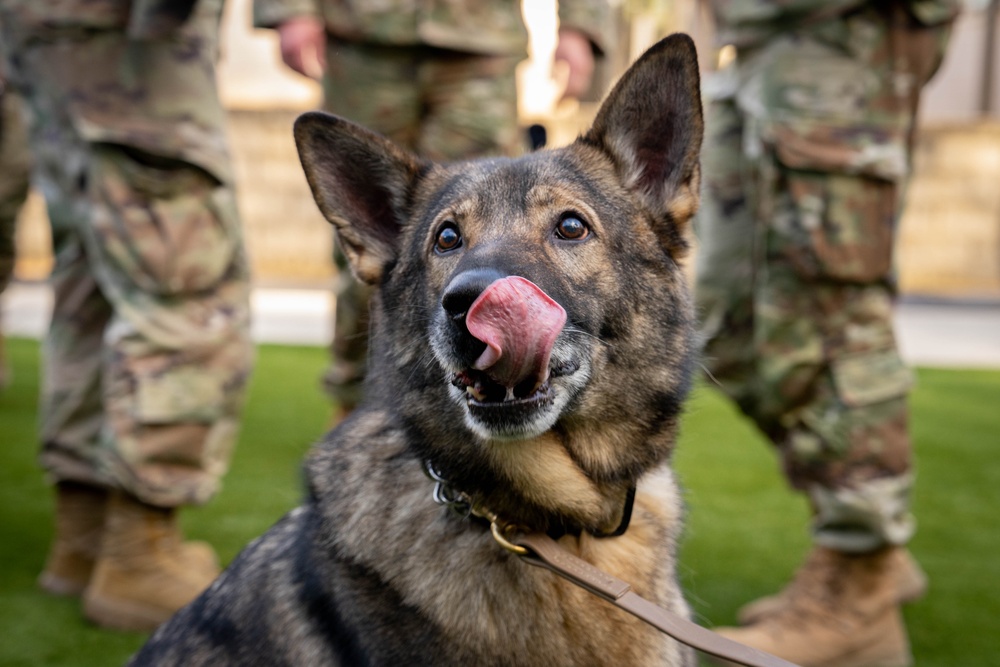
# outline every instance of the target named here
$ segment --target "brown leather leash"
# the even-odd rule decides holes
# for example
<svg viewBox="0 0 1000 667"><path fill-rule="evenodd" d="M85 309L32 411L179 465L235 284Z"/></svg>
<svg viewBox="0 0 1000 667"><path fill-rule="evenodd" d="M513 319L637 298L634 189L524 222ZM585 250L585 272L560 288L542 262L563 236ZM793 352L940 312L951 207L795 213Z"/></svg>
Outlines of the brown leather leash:
<svg viewBox="0 0 1000 667"><path fill-rule="evenodd" d="M730 662L750 667L800 667L795 664L768 653L728 639L694 623L649 601L632 591L628 583L609 574L567 551L547 534L538 532L526 533L499 519L495 513L476 504L470 496L452 486L435 468L428 459L423 464L426 475L436 483L432 496L436 503L447 506L463 517L473 516L488 522L494 539L505 549L521 557L526 563L545 568L633 615L680 642L705 653ZM622 534L628 526L635 490L633 486L627 494L622 523L615 531L597 537L614 537Z"/></svg>
<svg viewBox="0 0 1000 667"><path fill-rule="evenodd" d="M799 667L792 663L773 655L723 637L649 601L632 591L628 583L601 570L572 554L544 533L517 533L508 539L494 521L492 525L493 535L501 545L519 555L526 563L545 568L633 615L673 638L700 651L725 660L750 667Z"/></svg>

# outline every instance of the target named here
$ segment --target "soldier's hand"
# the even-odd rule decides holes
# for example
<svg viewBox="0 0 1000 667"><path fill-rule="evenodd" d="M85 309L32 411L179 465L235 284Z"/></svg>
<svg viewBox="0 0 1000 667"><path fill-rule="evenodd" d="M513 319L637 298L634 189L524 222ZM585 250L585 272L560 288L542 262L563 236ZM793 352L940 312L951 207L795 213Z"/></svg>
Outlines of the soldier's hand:
<svg viewBox="0 0 1000 667"><path fill-rule="evenodd" d="M568 73L566 88L563 94L563 98L569 97L578 98L589 90L595 66L595 60L593 48L590 40L583 32L570 28L559 29L557 46L554 56L556 62L566 62Z"/></svg>
<svg viewBox="0 0 1000 667"><path fill-rule="evenodd" d="M310 78L317 80L321 78L326 65L325 59L326 35L324 23L318 16L299 16L287 20L278 27L281 56L284 63L293 70Z"/></svg>

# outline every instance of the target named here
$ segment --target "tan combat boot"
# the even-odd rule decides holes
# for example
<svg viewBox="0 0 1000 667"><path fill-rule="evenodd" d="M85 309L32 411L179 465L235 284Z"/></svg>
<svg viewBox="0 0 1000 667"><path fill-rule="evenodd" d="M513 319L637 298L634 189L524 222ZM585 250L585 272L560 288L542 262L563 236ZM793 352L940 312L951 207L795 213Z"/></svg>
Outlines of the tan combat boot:
<svg viewBox="0 0 1000 667"><path fill-rule="evenodd" d="M893 569L896 559L892 549L884 549L871 554L850 555L819 547L810 559L809 574L792 592L779 610L746 627L717 629L723 636L773 654L804 667L908 667L912 662L907 635L900 611L897 581Z"/></svg>
<svg viewBox="0 0 1000 667"><path fill-rule="evenodd" d="M38 579L39 587L51 594L61 596L79 596L89 583L100 546L108 494L106 490L91 486L72 482L59 482L56 488L55 534L45 566Z"/></svg>
<svg viewBox="0 0 1000 667"><path fill-rule="evenodd" d="M182 541L174 510L147 505L122 492L112 492L109 499L107 516L100 554L91 581L84 594L84 614L91 621L102 626L122 630L151 631L200 594L220 572L214 552L204 543Z"/></svg>
<svg viewBox="0 0 1000 667"><path fill-rule="evenodd" d="M807 586L814 577L814 571L817 567L822 568L826 553L820 548L816 548L811 551L802 567L796 572L791 583L777 594L760 598L745 605L737 611L737 619L741 625L748 625L759 622L766 616L777 612L795 596L800 588ZM919 565L904 547L891 547L887 556L888 566L896 582L897 599L900 604L911 603L923 597L927 589L927 577Z"/></svg>

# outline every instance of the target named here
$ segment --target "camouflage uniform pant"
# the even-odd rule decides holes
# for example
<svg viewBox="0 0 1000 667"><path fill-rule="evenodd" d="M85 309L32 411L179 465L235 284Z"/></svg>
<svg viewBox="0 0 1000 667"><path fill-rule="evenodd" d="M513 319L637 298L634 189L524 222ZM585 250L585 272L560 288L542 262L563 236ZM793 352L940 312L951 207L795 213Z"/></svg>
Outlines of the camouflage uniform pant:
<svg viewBox="0 0 1000 667"><path fill-rule="evenodd" d="M31 164L26 132L20 106L22 101L12 91L4 89L5 83L0 78L0 294L5 290L13 275L16 256L15 241L15 225L17 216L28 195L30 170Z"/></svg>
<svg viewBox="0 0 1000 667"><path fill-rule="evenodd" d="M706 195L697 222L699 248L696 291L704 346L704 362L711 379L776 443L791 485L808 493L815 509L814 538L817 543L844 551L867 551L886 543L905 544L915 525L908 509L912 483L906 400L912 377L897 353L892 326L893 293L891 263L897 196L895 183L868 177L788 168L768 155L751 162L743 153L744 118L731 99L709 105L704 165Z"/></svg>
<svg viewBox="0 0 1000 667"><path fill-rule="evenodd" d="M15 236L17 216L27 197L29 187L30 155L27 145L26 134L20 107L21 101L12 91L6 90L4 80L0 76L0 295L4 292L13 277L16 258ZM2 320L0 322L0 389L4 388L10 380L5 357Z"/></svg>
<svg viewBox="0 0 1000 667"><path fill-rule="evenodd" d="M200 120L223 118L214 90L214 55L199 58L198 45L213 45L211 33L196 24L184 40L132 41L117 29L61 29L43 39L28 40L15 51L14 74L31 110L31 144L52 227L55 261L51 280L56 298L50 328L43 346L43 381L40 412L41 462L55 481L68 480L122 489L146 502L167 507L204 502L215 492L228 465L251 365L248 274L232 185L223 169L226 161L220 124ZM191 136L219 137L213 146ZM203 148L205 160L187 159ZM176 131L176 146L163 138Z"/></svg>
<svg viewBox="0 0 1000 667"><path fill-rule="evenodd" d="M892 323L894 292L892 256L918 91L935 67L933 43L943 47L942 31L915 29L916 40L898 34L887 40L880 18L858 15L857 26L839 26L847 47L796 35L759 58L761 77L748 76L728 92L709 96L703 166L705 181L703 204L695 224L699 241L696 288L706 368L711 378L776 444L791 486L808 493L815 512L813 532L816 543L845 551L862 552L908 541L915 529L908 502L913 481L906 398L913 379L897 352ZM774 125L746 110L776 109ZM918 59L896 57L904 45L926 55ZM920 63L920 72L899 70L898 64ZM815 116L815 109L836 109L825 117ZM858 112L880 117L856 119L850 115ZM855 94L871 96L863 101L843 98Z"/></svg>
<svg viewBox="0 0 1000 667"><path fill-rule="evenodd" d="M486 155L512 155L523 149L517 123L515 72L517 58L478 56L421 47L381 47L347 43L331 38L327 54L327 70L324 82L325 109L355 121L386 136L399 144L427 158L443 161ZM368 302L372 289L354 279L340 249L335 246L334 259L338 272L336 291L336 315L331 365L324 377L324 387L339 405L350 408L360 400L368 347Z"/></svg>

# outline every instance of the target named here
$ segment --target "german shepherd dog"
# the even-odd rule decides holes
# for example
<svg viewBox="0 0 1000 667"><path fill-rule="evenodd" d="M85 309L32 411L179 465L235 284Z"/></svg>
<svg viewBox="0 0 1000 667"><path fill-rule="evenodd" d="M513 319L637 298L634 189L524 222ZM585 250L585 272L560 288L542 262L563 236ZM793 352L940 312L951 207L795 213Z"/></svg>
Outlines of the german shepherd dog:
<svg viewBox="0 0 1000 667"><path fill-rule="evenodd" d="M137 665L545 666L694 664L693 652L606 602L501 548L481 515L496 516L506 525L547 533L572 553L631 584L637 593L680 614L688 614L675 574L675 551L683 510L669 462L694 364L692 308L679 261L686 250L685 227L698 206L699 152L703 130L696 53L689 37L674 34L654 46L630 68L603 103L592 127L571 146L524 155L443 165L421 160L372 132L341 118L313 111L297 119L294 133L303 166L319 208L332 225L358 279L375 286L370 361L365 402L319 444L306 462L307 500L244 550L208 590L161 627L131 662ZM438 500L460 498L473 510L463 516L436 502L428 469L442 480Z"/></svg>

